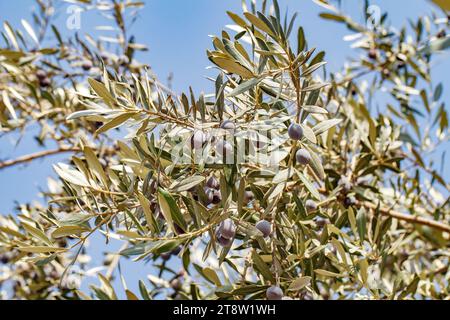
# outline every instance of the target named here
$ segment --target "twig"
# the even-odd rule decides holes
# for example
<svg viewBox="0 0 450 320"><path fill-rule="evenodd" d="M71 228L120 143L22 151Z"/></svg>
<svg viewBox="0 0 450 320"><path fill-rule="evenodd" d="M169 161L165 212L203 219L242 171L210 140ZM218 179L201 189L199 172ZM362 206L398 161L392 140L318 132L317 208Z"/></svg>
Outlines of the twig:
<svg viewBox="0 0 450 320"><path fill-rule="evenodd" d="M385 216L389 216L394 218L400 220L415 224L419 224L428 226L437 229L441 230L450 234L450 225L437 221L432 220L425 218L402 213L391 209L382 207L373 203L367 202L358 202L357 205L364 207L368 209L379 210L380 213ZM322 188L317 191L323 194L327 193L325 189Z"/></svg>
<svg viewBox="0 0 450 320"><path fill-rule="evenodd" d="M432 220L417 216L401 213L397 211L386 208L380 207L379 212L383 215L388 216L415 224L419 224L428 226L437 229L444 231L450 234L450 226L444 223ZM368 202L361 202L360 205L370 209L377 210L378 206L375 204Z"/></svg>
<svg viewBox="0 0 450 320"><path fill-rule="evenodd" d="M36 159L42 158L53 155L70 152L78 152L82 150L80 148L70 147L60 147L60 148L52 150L47 150L27 155L14 159L3 161L5 162L0 162L0 170L21 164L30 162Z"/></svg>

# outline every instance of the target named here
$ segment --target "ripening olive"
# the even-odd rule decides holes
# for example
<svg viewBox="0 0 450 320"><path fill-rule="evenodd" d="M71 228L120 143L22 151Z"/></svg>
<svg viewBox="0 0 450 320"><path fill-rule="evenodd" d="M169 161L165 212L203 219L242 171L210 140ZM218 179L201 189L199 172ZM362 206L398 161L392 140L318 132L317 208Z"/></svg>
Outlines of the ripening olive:
<svg viewBox="0 0 450 320"><path fill-rule="evenodd" d="M377 59L378 55L377 50L372 48L373 49L370 49L368 53L368 57L373 60Z"/></svg>
<svg viewBox="0 0 450 320"><path fill-rule="evenodd" d="M272 232L272 225L269 221L265 220L261 220L256 224L256 228L260 231L261 231L264 237L268 237Z"/></svg>
<svg viewBox="0 0 450 320"><path fill-rule="evenodd" d="M40 86L44 88L48 87L49 85L50 87L51 81L48 77L45 77L45 78L39 81Z"/></svg>
<svg viewBox="0 0 450 320"><path fill-rule="evenodd" d="M180 279L176 278L171 281L170 280L170 284L171 288L175 290L176 291L178 291L182 289L182 283Z"/></svg>
<svg viewBox="0 0 450 320"><path fill-rule="evenodd" d="M191 147L194 149L201 149L206 140L205 137L205 136L202 131L196 131L191 138Z"/></svg>
<svg viewBox="0 0 450 320"><path fill-rule="evenodd" d="M206 201L205 205L208 205L212 203L214 199L214 190L213 190L209 188L205 188Z"/></svg>
<svg viewBox="0 0 450 320"><path fill-rule="evenodd" d="M162 260L166 261L170 260L171 256L171 253L165 252L167 253L162 253L160 256Z"/></svg>
<svg viewBox="0 0 450 320"><path fill-rule="evenodd" d="M316 211L318 207L317 203L315 201L308 199L305 203L305 207L308 212Z"/></svg>
<svg viewBox="0 0 450 320"><path fill-rule="evenodd" d="M47 73L43 70L39 70L36 72L36 76L40 81L46 78L47 77Z"/></svg>
<svg viewBox="0 0 450 320"><path fill-rule="evenodd" d="M207 180L206 184L209 188L216 189L216 190L220 188L220 185L217 179L213 176L212 176Z"/></svg>
<svg viewBox="0 0 450 320"><path fill-rule="evenodd" d="M284 296L283 292L281 288L277 286L272 286L268 288L266 292L266 296L268 300L282 300L283 296Z"/></svg>
<svg viewBox="0 0 450 320"><path fill-rule="evenodd" d="M8 253L3 253L5 254L1 254L0 257L0 264L5 264L9 263L10 259L8 255L6 254Z"/></svg>
<svg viewBox="0 0 450 320"><path fill-rule="evenodd" d="M223 221L222 221L219 227L219 230L218 230L221 237L227 239L231 239L235 237L236 231L236 227L234 223L231 219L227 219Z"/></svg>
<svg viewBox="0 0 450 320"><path fill-rule="evenodd" d="M344 199L344 206L348 207L356 204L356 200L354 196L349 196Z"/></svg>
<svg viewBox="0 0 450 320"><path fill-rule="evenodd" d="M296 154L296 157L297 163L304 165L306 165L310 163L311 161L311 154L305 149L299 149Z"/></svg>
<svg viewBox="0 0 450 320"><path fill-rule="evenodd" d="M235 124L231 121L229 120L225 120L225 122L224 120L220 126L221 129L230 130L234 130L236 128Z"/></svg>
<svg viewBox="0 0 450 320"><path fill-rule="evenodd" d="M216 205L220 203L221 203L222 199L221 192L217 190L213 190L213 193L212 204Z"/></svg>
<svg viewBox="0 0 450 320"><path fill-rule="evenodd" d="M179 246L177 247L171 251L171 254L176 256L177 255L180 253L183 247L181 246Z"/></svg>
<svg viewBox="0 0 450 320"><path fill-rule="evenodd" d="M83 62L81 66L83 70L88 71L93 67L93 65L91 61L87 60Z"/></svg>
<svg viewBox="0 0 450 320"><path fill-rule="evenodd" d="M289 137L294 140L300 140L302 139L304 135L303 130L301 126L295 123L293 123L289 126L288 131Z"/></svg>
<svg viewBox="0 0 450 320"><path fill-rule="evenodd" d="M247 204L254 200L254 195L252 191L245 191L244 194L244 203Z"/></svg>
<svg viewBox="0 0 450 320"><path fill-rule="evenodd" d="M174 229L177 235L181 235L186 233L178 224L174 224Z"/></svg>
<svg viewBox="0 0 450 320"><path fill-rule="evenodd" d="M217 242L223 247L230 247L233 242L233 239L227 239L223 237L220 235L218 236L217 237Z"/></svg>

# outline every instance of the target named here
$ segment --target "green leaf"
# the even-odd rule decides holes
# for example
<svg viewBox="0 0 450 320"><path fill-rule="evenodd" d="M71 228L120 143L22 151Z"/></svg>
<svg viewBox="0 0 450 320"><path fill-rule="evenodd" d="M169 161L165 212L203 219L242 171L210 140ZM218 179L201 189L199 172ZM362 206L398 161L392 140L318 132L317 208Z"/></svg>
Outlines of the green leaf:
<svg viewBox="0 0 450 320"><path fill-rule="evenodd" d="M311 277L307 276L305 276L297 279L292 282L288 289L288 291L298 291L302 289L306 286L310 284L311 280Z"/></svg>
<svg viewBox="0 0 450 320"><path fill-rule="evenodd" d="M263 276L265 280L269 281L274 282L274 277L266 263L265 263L255 250L253 250L252 253L252 259L256 269Z"/></svg>
<svg viewBox="0 0 450 320"><path fill-rule="evenodd" d="M243 82L237 87L227 96L232 97L233 97L241 94L253 88L254 87L264 79L262 78L254 78Z"/></svg>
<svg viewBox="0 0 450 320"><path fill-rule="evenodd" d="M86 187L90 187L90 184L85 176L80 172L76 170L72 167L68 165L63 163L59 163L59 164L53 166L54 169L59 176L64 180L72 184L79 186Z"/></svg>
<svg viewBox="0 0 450 320"><path fill-rule="evenodd" d="M175 234L176 232L174 226L174 222L181 228L182 228L185 232L187 228L186 223L176 202L174 198L166 191L160 188L159 187L158 194L158 200L162 213L169 225L172 229Z"/></svg>
<svg viewBox="0 0 450 320"><path fill-rule="evenodd" d="M342 119L332 119L324 121L323 121L316 125L313 129L313 130L316 135L316 136L321 134L327 131L338 124L342 122Z"/></svg>
<svg viewBox="0 0 450 320"><path fill-rule="evenodd" d="M131 118L137 114L137 112L126 112L128 113L123 113L114 118L110 121L105 124L96 131L96 135L106 132L110 130L118 127Z"/></svg>
<svg viewBox="0 0 450 320"><path fill-rule="evenodd" d="M206 278L211 282L215 284L215 285L219 287L222 286L221 282L217 274L212 268L206 267L203 269L203 273Z"/></svg>
<svg viewBox="0 0 450 320"><path fill-rule="evenodd" d="M297 174L305 187L306 187L312 196L318 200L320 200L320 195L318 191L314 186L302 172L297 171Z"/></svg>
<svg viewBox="0 0 450 320"><path fill-rule="evenodd" d="M79 235L84 232L88 232L90 229L85 227L79 226L62 226L53 231L51 235L54 239L62 238L73 235Z"/></svg>
<svg viewBox="0 0 450 320"><path fill-rule="evenodd" d="M96 93L99 97L101 97L106 104L112 108L115 104L115 99L107 89L104 84L94 79L90 78L89 77L88 81L92 88Z"/></svg>
<svg viewBox="0 0 450 320"><path fill-rule="evenodd" d="M169 189L170 189L171 192L182 192L187 191L203 182L205 178L206 177L202 176L195 175L190 177L184 178L184 176L181 180L173 182Z"/></svg>

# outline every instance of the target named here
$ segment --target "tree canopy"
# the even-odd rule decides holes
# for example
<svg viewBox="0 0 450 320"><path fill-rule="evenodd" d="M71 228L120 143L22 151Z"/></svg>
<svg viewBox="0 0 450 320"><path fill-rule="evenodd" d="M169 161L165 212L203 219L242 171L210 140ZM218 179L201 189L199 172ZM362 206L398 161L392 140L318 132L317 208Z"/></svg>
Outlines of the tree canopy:
<svg viewBox="0 0 450 320"><path fill-rule="evenodd" d="M46 205L20 204L17 215L0 215L0 283L7 298L26 299L149 299L449 299L450 220L449 181L442 173L448 148L448 112L442 97L444 86L432 80L431 66L450 45L448 1L435 1L434 11L398 29L389 24L387 12L373 20L367 0L364 13L367 22L362 24L340 10L339 1L314 1L324 9L319 18L346 25L355 55L337 73L326 70L326 53L310 46L297 14L288 15L276 0L243 2L242 13L227 12L232 24L213 39L207 55L215 72L208 94L176 93L154 76L149 66L136 60L136 53L146 49L129 31L143 3L131 0L73 1L83 10L97 10L109 18L117 36L110 38L88 36L63 37L53 22L55 5L53 0L38 0L33 24L22 20L23 28L16 31L5 21L0 56L0 132L2 136L25 131L30 125L40 128L36 139L44 150L0 163L0 170L55 154L66 153L67 160L53 165L59 180L50 179L44 195ZM120 264L124 259L151 264L156 272L139 282L139 293L121 289L113 279L127 284L127 274L120 273ZM96 270L88 268L90 238L100 235L102 239L96 246L106 246L110 240L119 240L123 245L116 253L107 253ZM88 274L96 274L101 285L90 285L90 291L79 290L80 280ZM43 41L49 35L56 41L51 44Z"/></svg>

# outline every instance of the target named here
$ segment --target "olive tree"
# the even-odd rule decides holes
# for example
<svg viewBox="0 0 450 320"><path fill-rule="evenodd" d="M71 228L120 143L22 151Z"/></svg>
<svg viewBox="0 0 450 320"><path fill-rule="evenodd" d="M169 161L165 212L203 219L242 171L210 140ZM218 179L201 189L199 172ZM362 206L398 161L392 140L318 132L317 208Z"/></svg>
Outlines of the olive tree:
<svg viewBox="0 0 450 320"><path fill-rule="evenodd" d="M60 180L51 179L44 195L46 205L20 204L17 215L0 215L1 284L8 298L37 299L165 299L449 299L450 185L442 173L448 141L448 116L442 96L443 85L432 80L431 67L436 57L449 46L447 2L438 0L434 12L397 30L388 23L387 13L371 20L368 1L364 13L370 23L360 24L340 10L339 2L315 1L324 10L319 17L347 25L355 54L337 73L327 72L325 52L309 46L303 28L297 24L296 15L284 14L277 1L243 2L243 14L227 12L233 24L212 40L212 48L206 52L215 73L209 94L175 93L152 74L150 67L137 61L136 52L147 49L128 33L142 3L129 0L75 1L84 10L97 10L110 20L116 35L112 38L78 37L64 38L53 23L54 1L38 0L33 24L22 20L23 28L16 31L5 21L0 56L0 129L2 136L25 131L29 127L40 128L36 139L44 150L0 163L0 171L53 154L66 153L68 159L52 166ZM139 293L126 289L127 275L119 271L123 260L151 263L154 271L139 283ZM90 239L97 235L96 246L106 248L111 240L123 243L119 251L106 254L104 261L96 261L98 269L88 269ZM90 291L80 290L77 280L94 271L101 285L91 284ZM49 46L46 37L56 40ZM122 290L116 279L126 284Z"/></svg>

